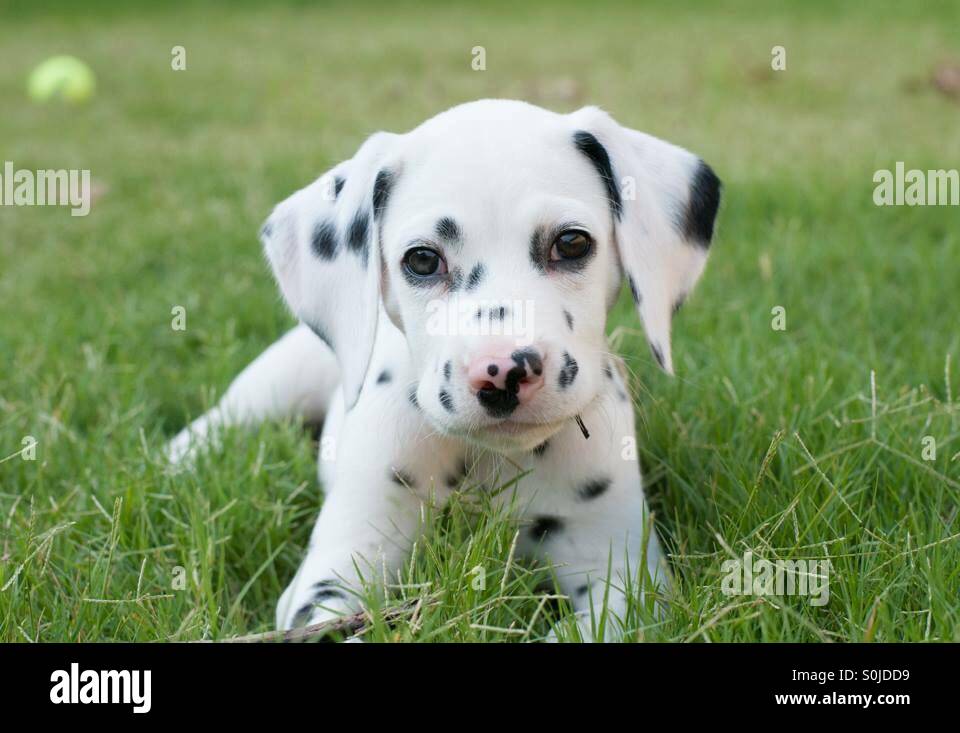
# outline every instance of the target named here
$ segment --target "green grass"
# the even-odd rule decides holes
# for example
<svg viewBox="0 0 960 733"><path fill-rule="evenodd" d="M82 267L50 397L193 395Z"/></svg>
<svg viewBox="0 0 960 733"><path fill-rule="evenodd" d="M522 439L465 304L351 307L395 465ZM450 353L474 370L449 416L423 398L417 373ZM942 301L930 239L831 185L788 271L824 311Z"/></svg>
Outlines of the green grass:
<svg viewBox="0 0 960 733"><path fill-rule="evenodd" d="M296 568L321 500L310 439L298 425L267 425L255 433L229 432L223 453L201 461L195 473L169 476L158 458L163 441L212 402L241 368L290 325L253 235L272 205L347 155L377 128L402 131L454 103L485 96L519 97L559 110L599 103L623 122L691 148L711 163L727 184L718 237L704 282L675 322L676 380L657 374L626 301L610 317L614 342L635 373L639 442L650 499L671 554L678 587L662 621L637 603L626 620L630 639L711 641L960 640L960 327L960 238L957 208L875 208L872 173L902 160L910 167L960 168L960 106L925 83L936 63L960 56L958 6L891 3L870 10L811 3L788 12L770 3L661 9L616 4L600 11L587 4L351 7L154 5L135 12L85 4L82 16L15 2L0 17L0 158L23 168L89 168L106 191L85 220L51 208L0 208L0 459L19 451L26 434L38 438L36 462L13 457L0 464L0 641L184 640L228 637L271 629L276 600ZM513 528L480 507L467 487L440 518L441 531L417 549L401 594L412 603L387 626L387 607L374 603L371 639L494 641L538 640L569 612L539 590L548 573L509 562ZM830 557L830 603L819 609L802 598L725 597L720 590L722 560L748 549L767 558ZM22 85L33 64L58 52L76 53L94 66L100 87L93 103L73 109L27 104ZM787 71L768 70L773 45L787 47ZM188 70L170 71L170 48L186 46ZM488 71L472 72L470 49L486 46ZM169 328L174 305L187 307L187 331ZM786 308L787 331L771 329L771 308ZM936 438L936 460L921 458L923 436ZM474 588L476 566L482 566L486 587Z"/></svg>

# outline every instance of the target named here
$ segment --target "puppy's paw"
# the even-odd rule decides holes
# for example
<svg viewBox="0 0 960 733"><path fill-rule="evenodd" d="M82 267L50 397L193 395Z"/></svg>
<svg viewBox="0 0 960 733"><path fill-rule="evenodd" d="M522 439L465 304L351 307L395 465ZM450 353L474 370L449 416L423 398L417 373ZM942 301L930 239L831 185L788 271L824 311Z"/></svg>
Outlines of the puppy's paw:
<svg viewBox="0 0 960 733"><path fill-rule="evenodd" d="M293 584L285 590L278 603L276 620L278 629L284 631L335 621L341 618L352 615L357 611L356 605L346 591L329 581L320 581L310 586L293 588Z"/></svg>

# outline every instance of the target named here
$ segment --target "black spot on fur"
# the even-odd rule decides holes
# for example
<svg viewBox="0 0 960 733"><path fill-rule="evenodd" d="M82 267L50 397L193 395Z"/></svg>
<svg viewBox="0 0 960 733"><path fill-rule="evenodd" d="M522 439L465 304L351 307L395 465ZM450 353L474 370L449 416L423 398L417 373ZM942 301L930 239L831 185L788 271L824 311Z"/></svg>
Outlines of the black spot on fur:
<svg viewBox="0 0 960 733"><path fill-rule="evenodd" d="M651 343L650 345L651 351L654 357L661 369L665 369L665 363L663 355L661 350L657 344Z"/></svg>
<svg viewBox="0 0 960 733"><path fill-rule="evenodd" d="M376 380L377 384L384 384L389 383L392 379L390 372L384 369L379 375Z"/></svg>
<svg viewBox="0 0 960 733"><path fill-rule="evenodd" d="M584 131L576 131L573 136L574 143L578 150L587 156L600 176L605 187L611 209L615 217L619 220L622 214L622 203L619 188L615 179L610 158L605 148L592 133Z"/></svg>
<svg viewBox="0 0 960 733"><path fill-rule="evenodd" d="M498 320L503 322L510 311L506 306L501 306L498 308L491 308L489 312L489 316L491 321Z"/></svg>
<svg viewBox="0 0 960 733"><path fill-rule="evenodd" d="M347 240L349 249L360 257L364 266L366 266L369 258L369 240L368 236L369 220L369 216L366 212L358 211L355 215L349 227Z"/></svg>
<svg viewBox="0 0 960 733"><path fill-rule="evenodd" d="M461 267L455 267L449 274L449 282L450 280L449 288L450 292L457 292L463 284L463 272Z"/></svg>
<svg viewBox="0 0 960 733"><path fill-rule="evenodd" d="M346 596L344 592L334 587L332 581L321 581L314 585L315 591L312 601L302 606L296 613L292 622L293 627L301 627L307 624L311 616L318 606L322 606L324 601L336 598L345 598Z"/></svg>
<svg viewBox="0 0 960 733"><path fill-rule="evenodd" d="M531 536L538 540L542 540L546 538L548 534L559 532L563 527L563 522L558 518L550 516L540 516L535 519L530 529Z"/></svg>
<svg viewBox="0 0 960 733"><path fill-rule="evenodd" d="M394 172L388 169L383 169L378 172L376 177L373 189L373 214L375 219L379 219L383 217L390 194L395 183L396 175Z"/></svg>
<svg viewBox="0 0 960 733"><path fill-rule="evenodd" d="M542 273L547 273L546 262L549 252L545 251L547 246L546 242L547 232L544 227L538 227L531 236L529 251L529 255L532 263L535 268Z"/></svg>
<svg viewBox="0 0 960 733"><path fill-rule="evenodd" d="M345 179L336 175L334 185L334 193L335 197L339 196L342 189L345 184Z"/></svg>
<svg viewBox="0 0 960 733"><path fill-rule="evenodd" d="M468 468L465 459L462 459L456 473L448 476L446 480L446 487L453 489L459 486L465 479L468 472Z"/></svg>
<svg viewBox="0 0 960 733"><path fill-rule="evenodd" d="M391 481L398 485L406 487L414 487L414 481L410 474L400 469L390 469L389 474Z"/></svg>
<svg viewBox="0 0 960 733"><path fill-rule="evenodd" d="M417 399L417 386L419 386L415 384L410 387L408 394L408 399L411 405L415 408L419 410L420 406Z"/></svg>
<svg viewBox="0 0 960 733"><path fill-rule="evenodd" d="M642 296L638 290L635 282L632 276L628 274L627 279L633 300L636 306L640 306L642 302Z"/></svg>
<svg viewBox="0 0 960 733"><path fill-rule="evenodd" d="M260 230L259 235L262 241L272 236L273 231L273 227L270 221L266 221L263 225Z"/></svg>
<svg viewBox="0 0 960 733"><path fill-rule="evenodd" d="M315 608L313 602L310 602L301 607L296 613L291 623L294 628L297 628L306 625Z"/></svg>
<svg viewBox="0 0 960 733"><path fill-rule="evenodd" d="M588 594L589 590L589 586L585 584L584 585L578 586L575 590L575 594L578 596L584 596Z"/></svg>
<svg viewBox="0 0 960 733"><path fill-rule="evenodd" d="M440 389L438 396L439 400L444 409L451 413L455 413L455 409L452 397L446 389Z"/></svg>
<svg viewBox="0 0 960 733"><path fill-rule="evenodd" d="M328 220L324 220L316 223L311 238L311 249L316 257L326 260L331 260L336 256L338 248L338 240L334 223Z"/></svg>
<svg viewBox="0 0 960 733"><path fill-rule="evenodd" d="M577 490L577 495L580 500L590 500L598 497L607 491L611 484L611 480L606 477L601 477L587 482Z"/></svg>
<svg viewBox="0 0 960 733"><path fill-rule="evenodd" d="M568 311L564 309L563 312L564 317L569 329L572 331L574 327L574 320L572 315Z"/></svg>
<svg viewBox="0 0 960 733"><path fill-rule="evenodd" d="M545 441L533 449L533 453L538 457L542 457L548 448L549 446L549 441Z"/></svg>
<svg viewBox="0 0 960 733"><path fill-rule="evenodd" d="M561 389L566 389L574 382L579 371L579 367L577 361L567 352L563 352L563 358L564 362L558 374L558 384Z"/></svg>
<svg viewBox="0 0 960 733"><path fill-rule="evenodd" d="M313 585L315 592L313 598L313 603L333 598L345 598L346 594L335 585L334 581L319 581Z"/></svg>
<svg viewBox="0 0 960 733"><path fill-rule="evenodd" d="M489 364L487 368L487 372L489 376L496 377L499 372L499 367L495 364Z"/></svg>
<svg viewBox="0 0 960 733"><path fill-rule="evenodd" d="M471 291L478 287L482 281L485 274L485 266L481 263L477 263L471 270L467 279L466 288L467 291Z"/></svg>
<svg viewBox="0 0 960 733"><path fill-rule="evenodd" d="M443 370L443 375L445 380L448 381L450 380L452 373L452 363L449 359L444 363Z"/></svg>
<svg viewBox="0 0 960 733"><path fill-rule="evenodd" d="M436 232L439 237L449 240L459 240L461 236L461 231L459 225L451 217L444 217L439 219L436 225Z"/></svg>
<svg viewBox="0 0 960 733"><path fill-rule="evenodd" d="M685 214L683 224L683 231L686 237L700 244L704 247L709 247L713 234L714 225L720 201L722 184L710 166L701 160L694 174L691 185L689 201Z"/></svg>
<svg viewBox="0 0 960 733"><path fill-rule="evenodd" d="M610 363L606 362L602 367L604 375L608 378L612 380L614 375L612 367Z"/></svg>

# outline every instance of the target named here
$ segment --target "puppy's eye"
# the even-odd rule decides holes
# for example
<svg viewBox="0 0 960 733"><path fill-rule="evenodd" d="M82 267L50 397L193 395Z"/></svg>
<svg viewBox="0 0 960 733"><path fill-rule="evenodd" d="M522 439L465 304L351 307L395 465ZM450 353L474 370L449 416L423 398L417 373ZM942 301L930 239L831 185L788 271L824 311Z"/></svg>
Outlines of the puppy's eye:
<svg viewBox="0 0 960 733"><path fill-rule="evenodd" d="M555 238L550 253L550 260L574 260L582 258L590 252L592 245L592 240L586 233L576 230L568 230L561 233Z"/></svg>
<svg viewBox="0 0 960 733"><path fill-rule="evenodd" d="M416 277L428 277L446 272L446 265L441 255L435 250L424 247L417 247L406 252L403 259L403 267L412 275Z"/></svg>

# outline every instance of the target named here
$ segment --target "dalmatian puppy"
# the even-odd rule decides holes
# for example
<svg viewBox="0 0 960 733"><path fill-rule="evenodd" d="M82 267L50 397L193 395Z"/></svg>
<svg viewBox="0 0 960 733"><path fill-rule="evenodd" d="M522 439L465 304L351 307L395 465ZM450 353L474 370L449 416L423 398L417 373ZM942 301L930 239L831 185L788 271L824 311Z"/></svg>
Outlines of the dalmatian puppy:
<svg viewBox="0 0 960 733"><path fill-rule="evenodd" d="M605 318L626 279L657 364L671 374L670 320L704 269L720 198L720 181L695 154L621 125L595 106L560 115L519 101L484 100L453 107L405 134L375 133L357 153L278 205L261 229L262 243L284 299L300 323L239 374L218 406L186 428L168 447L171 459L182 460L226 426L296 415L324 422L318 471L326 495L302 564L278 602L276 622L283 630L359 611L354 590L362 579L395 584L414 542L430 529L423 521L425 503L441 504L463 484L492 488L522 477L498 497L520 520L516 553L553 563L561 590L569 597L588 640L605 598L610 619L622 617L627 601L624 590L643 564L653 585L668 582L661 547L650 527L635 451L624 450L634 436L634 416L621 365L607 350Z"/></svg>

